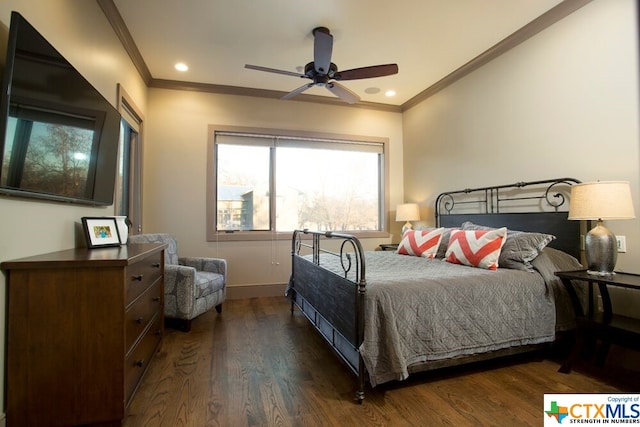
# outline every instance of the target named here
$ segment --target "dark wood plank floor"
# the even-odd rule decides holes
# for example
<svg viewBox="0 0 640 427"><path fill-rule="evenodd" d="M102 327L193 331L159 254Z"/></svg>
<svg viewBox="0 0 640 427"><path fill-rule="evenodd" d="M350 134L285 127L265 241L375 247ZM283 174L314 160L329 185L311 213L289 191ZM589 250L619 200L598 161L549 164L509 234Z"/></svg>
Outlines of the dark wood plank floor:
<svg viewBox="0 0 640 427"><path fill-rule="evenodd" d="M361 405L354 403L355 378L334 354L300 313L290 314L288 303L283 297L225 301L221 316L212 310L196 319L190 334L168 329L162 350L156 355L131 405L125 426L337 426L512 425L543 425L543 393L568 393L629 391L591 376L575 372L568 375L558 373L559 362L538 357L528 357L422 374L405 381L367 389L365 402Z"/></svg>

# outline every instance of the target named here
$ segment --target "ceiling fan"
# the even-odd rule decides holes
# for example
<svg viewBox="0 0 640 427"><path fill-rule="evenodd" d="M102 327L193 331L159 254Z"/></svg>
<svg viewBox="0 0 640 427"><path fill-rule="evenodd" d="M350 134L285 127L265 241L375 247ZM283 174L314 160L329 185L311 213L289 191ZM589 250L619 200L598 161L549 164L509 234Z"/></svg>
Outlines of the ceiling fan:
<svg viewBox="0 0 640 427"><path fill-rule="evenodd" d="M304 66L304 74L247 64L244 68L293 76L313 80L285 95L280 99L290 99L314 86L326 87L330 91L344 101L350 104L357 103L361 99L357 94L337 82L339 81L372 78L390 75L398 73L398 64L386 64L339 71L336 65L331 62L333 37L327 27L317 27L312 30L314 38L314 60Z"/></svg>

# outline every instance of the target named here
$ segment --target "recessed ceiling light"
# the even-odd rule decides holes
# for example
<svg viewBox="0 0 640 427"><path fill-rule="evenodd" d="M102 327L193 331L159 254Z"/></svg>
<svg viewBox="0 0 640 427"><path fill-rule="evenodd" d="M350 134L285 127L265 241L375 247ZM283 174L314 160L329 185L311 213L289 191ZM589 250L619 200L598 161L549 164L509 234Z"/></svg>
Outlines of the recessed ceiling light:
<svg viewBox="0 0 640 427"><path fill-rule="evenodd" d="M176 63L174 67L175 67L176 70L183 72L187 71L190 68L184 63L183 63L179 62L181 63Z"/></svg>
<svg viewBox="0 0 640 427"><path fill-rule="evenodd" d="M385 92L385 96L390 97L392 97L396 95L396 91L394 90L389 90Z"/></svg>
<svg viewBox="0 0 640 427"><path fill-rule="evenodd" d="M374 87L370 87L365 89L365 93L370 94L375 94L380 92L380 88Z"/></svg>

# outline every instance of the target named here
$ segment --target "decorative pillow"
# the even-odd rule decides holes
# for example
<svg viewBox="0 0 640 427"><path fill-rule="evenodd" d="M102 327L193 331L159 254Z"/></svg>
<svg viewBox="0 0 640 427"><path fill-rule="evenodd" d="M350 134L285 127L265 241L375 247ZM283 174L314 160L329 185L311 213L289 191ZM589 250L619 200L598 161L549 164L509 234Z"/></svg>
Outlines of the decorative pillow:
<svg viewBox="0 0 640 427"><path fill-rule="evenodd" d="M418 256L428 258L434 258L436 254L444 231L441 227L436 229L426 230L407 230L404 234L402 240L399 245L397 251L398 254Z"/></svg>
<svg viewBox="0 0 640 427"><path fill-rule="evenodd" d="M536 271L531 263L551 241L555 239L555 236L548 234L532 232L527 232L508 229L506 242L505 242L500 254L499 265L502 267L531 272ZM474 224L468 221L462 224L461 228L465 230L495 230L496 228Z"/></svg>
<svg viewBox="0 0 640 427"><path fill-rule="evenodd" d="M435 257L440 259L444 258L448 245L450 237L451 231L456 228L451 228L443 227L442 229L443 231L442 238ZM415 230L435 230L435 227L428 227L420 226Z"/></svg>
<svg viewBox="0 0 640 427"><path fill-rule="evenodd" d="M503 228L492 230L452 230L448 247L445 256L445 260L452 263L461 264L492 270L497 270L501 249L506 239L507 229Z"/></svg>

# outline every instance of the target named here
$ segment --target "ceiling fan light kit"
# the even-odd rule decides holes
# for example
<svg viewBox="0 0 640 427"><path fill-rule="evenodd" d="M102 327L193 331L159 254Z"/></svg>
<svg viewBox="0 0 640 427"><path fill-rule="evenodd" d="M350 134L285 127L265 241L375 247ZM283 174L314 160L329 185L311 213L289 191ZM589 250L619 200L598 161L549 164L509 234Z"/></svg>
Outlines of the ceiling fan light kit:
<svg viewBox="0 0 640 427"><path fill-rule="evenodd" d="M398 64L388 64L356 68L342 71L338 71L337 65L331 62L333 43L333 37L327 27L317 27L312 30L314 38L314 60L305 65L303 74L282 70L247 64L244 68L310 79L312 83L307 83L284 95L281 99L290 99L314 86L324 87L342 100L350 104L357 103L361 99L357 94L336 81L381 77L398 73Z"/></svg>

